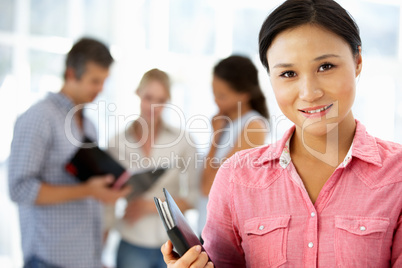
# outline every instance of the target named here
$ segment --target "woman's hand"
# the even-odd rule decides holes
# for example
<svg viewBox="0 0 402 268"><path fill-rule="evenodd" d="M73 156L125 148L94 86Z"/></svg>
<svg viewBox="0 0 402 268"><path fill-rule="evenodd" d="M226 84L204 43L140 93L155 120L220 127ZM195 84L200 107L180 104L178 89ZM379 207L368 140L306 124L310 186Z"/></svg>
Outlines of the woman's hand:
<svg viewBox="0 0 402 268"><path fill-rule="evenodd" d="M164 260L168 267L169 268L186 268L191 266L191 268L202 268L206 267L209 268L213 268L214 266L207 256L206 252L201 251L201 246L195 246L190 249L180 258L173 250L173 246L170 240L161 247L161 251L164 257Z"/></svg>
<svg viewBox="0 0 402 268"><path fill-rule="evenodd" d="M222 129L230 122L230 118L223 114L219 113L213 117L212 120L211 125L212 123L213 133L212 137L213 141L213 144L216 145L221 135L224 130Z"/></svg>

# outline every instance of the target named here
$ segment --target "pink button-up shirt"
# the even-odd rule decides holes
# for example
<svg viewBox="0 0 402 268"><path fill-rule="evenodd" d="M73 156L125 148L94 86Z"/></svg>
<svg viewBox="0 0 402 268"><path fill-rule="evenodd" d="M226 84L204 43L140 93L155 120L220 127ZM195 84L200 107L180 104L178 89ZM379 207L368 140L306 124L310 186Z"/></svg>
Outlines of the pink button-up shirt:
<svg viewBox="0 0 402 268"><path fill-rule="evenodd" d="M344 162L339 165L323 187L315 203L312 203L298 173L291 161L287 145L294 130L294 126L275 144L243 151L235 155L223 164L217 174L210 194L207 221L203 234L205 248L216 267L376 267L402 267L402 145L380 140L369 135L362 124L357 121L357 126L353 144Z"/></svg>

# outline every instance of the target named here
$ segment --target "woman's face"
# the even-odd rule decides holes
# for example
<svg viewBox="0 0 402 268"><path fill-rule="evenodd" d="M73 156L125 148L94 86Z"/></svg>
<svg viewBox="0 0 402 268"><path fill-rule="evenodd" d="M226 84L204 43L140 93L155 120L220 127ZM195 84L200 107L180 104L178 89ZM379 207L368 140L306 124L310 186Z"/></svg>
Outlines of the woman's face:
<svg viewBox="0 0 402 268"><path fill-rule="evenodd" d="M140 104L141 111L141 115L147 122L158 121L160 118L164 107L169 97L167 90L160 82L156 81L150 81L141 88L139 89L137 93L141 101L141 106Z"/></svg>
<svg viewBox="0 0 402 268"><path fill-rule="evenodd" d="M212 83L214 98L215 96L215 102L217 105L221 114L227 115L232 113L237 112L239 103L249 102L247 93L241 93L237 92L224 80L214 75Z"/></svg>
<svg viewBox="0 0 402 268"><path fill-rule="evenodd" d="M321 27L306 24L283 32L276 36L267 52L267 58L270 69L270 79L279 106L285 116L295 123L296 127L304 133L309 133L315 136L324 135L336 126L354 129L354 119L351 109L355 96L355 78L360 74L362 60L360 55L354 56L349 45L339 36Z"/></svg>

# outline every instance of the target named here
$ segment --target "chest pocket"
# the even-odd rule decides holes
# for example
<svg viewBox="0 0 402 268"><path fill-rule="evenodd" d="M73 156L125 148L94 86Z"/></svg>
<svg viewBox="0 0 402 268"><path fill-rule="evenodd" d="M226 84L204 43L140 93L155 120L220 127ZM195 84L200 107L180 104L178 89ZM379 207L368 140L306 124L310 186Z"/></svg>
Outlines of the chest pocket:
<svg viewBox="0 0 402 268"><path fill-rule="evenodd" d="M371 217L335 216L335 251L337 267L379 267L382 255L382 247L384 243L384 237L389 225L389 219L387 218Z"/></svg>
<svg viewBox="0 0 402 268"><path fill-rule="evenodd" d="M286 256L288 231L290 219L290 215L282 215L280 216L263 217L253 218L246 221L244 226L243 247L245 254L248 267L276 267L286 262L287 258Z"/></svg>

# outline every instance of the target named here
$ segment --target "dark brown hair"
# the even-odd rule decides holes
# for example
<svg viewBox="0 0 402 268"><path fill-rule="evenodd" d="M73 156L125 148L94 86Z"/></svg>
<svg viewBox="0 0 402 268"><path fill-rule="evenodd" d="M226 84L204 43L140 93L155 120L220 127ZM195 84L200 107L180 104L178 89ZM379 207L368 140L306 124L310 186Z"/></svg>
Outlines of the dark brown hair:
<svg viewBox="0 0 402 268"><path fill-rule="evenodd" d="M113 59L108 48L107 49L106 45L97 40L90 38L83 38L75 43L67 55L66 64L66 69L70 68L74 69L76 78L80 79L85 71L86 64L89 62L92 62L96 64L105 68L109 68L112 63L113 63Z"/></svg>
<svg viewBox="0 0 402 268"><path fill-rule="evenodd" d="M304 24L313 24L324 28L334 33L344 39L350 45L353 55L359 54L359 47L361 47L361 41L358 26L350 14L336 2L332 0L287 0L273 11L266 19L261 28L259 35L259 55L262 63L269 73L269 68L266 54L275 37L280 33L286 30L298 27Z"/></svg>
<svg viewBox="0 0 402 268"><path fill-rule="evenodd" d="M213 70L213 74L219 78L227 82L236 92L243 93L249 93L250 97L250 104L251 108L260 113L265 118L269 119L269 113L267 108L266 99L260 87L258 79L258 70L250 59L246 57L237 55L234 55L222 60L215 66Z"/></svg>

